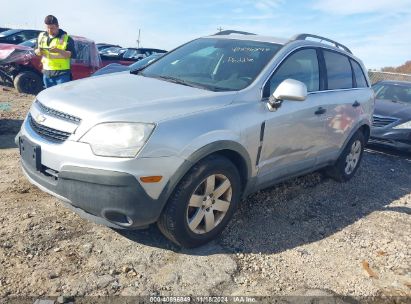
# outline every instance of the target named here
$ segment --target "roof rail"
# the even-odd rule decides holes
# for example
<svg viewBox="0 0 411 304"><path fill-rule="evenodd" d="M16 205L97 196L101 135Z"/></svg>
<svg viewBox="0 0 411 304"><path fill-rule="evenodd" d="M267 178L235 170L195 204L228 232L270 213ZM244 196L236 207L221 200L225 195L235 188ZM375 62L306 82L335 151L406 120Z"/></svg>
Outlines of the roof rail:
<svg viewBox="0 0 411 304"><path fill-rule="evenodd" d="M321 36L310 34L302 33L304 34L299 34L291 38L291 40L306 40L306 38L313 38L318 39L321 41L319 42L326 41L332 44L336 47L342 49L347 52L351 54L353 54L349 48L335 41Z"/></svg>
<svg viewBox="0 0 411 304"><path fill-rule="evenodd" d="M227 35L234 34L251 35L255 35L257 34L242 31L230 30L225 30L214 34L213 36L220 35Z"/></svg>

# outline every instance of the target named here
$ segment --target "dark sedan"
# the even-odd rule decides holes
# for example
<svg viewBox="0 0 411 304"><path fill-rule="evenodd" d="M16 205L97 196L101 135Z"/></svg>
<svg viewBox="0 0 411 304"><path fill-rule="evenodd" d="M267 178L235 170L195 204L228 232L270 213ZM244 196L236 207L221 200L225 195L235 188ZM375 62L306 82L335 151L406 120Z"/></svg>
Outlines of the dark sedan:
<svg viewBox="0 0 411 304"><path fill-rule="evenodd" d="M399 81L381 81L372 86L376 95L376 99L370 143L375 143L387 145L396 148L411 151L411 82Z"/></svg>
<svg viewBox="0 0 411 304"><path fill-rule="evenodd" d="M8 30L0 33L0 43L15 44L19 44L28 40L35 38L39 37L38 36L41 31L37 30L12 29Z"/></svg>

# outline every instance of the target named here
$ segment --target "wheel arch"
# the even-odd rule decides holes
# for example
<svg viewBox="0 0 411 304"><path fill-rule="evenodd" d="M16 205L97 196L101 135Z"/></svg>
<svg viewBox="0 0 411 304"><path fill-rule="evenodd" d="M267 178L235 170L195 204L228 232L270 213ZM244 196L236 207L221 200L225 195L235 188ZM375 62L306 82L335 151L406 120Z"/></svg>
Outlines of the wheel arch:
<svg viewBox="0 0 411 304"><path fill-rule="evenodd" d="M237 168L240 174L242 193L243 194L247 191L251 178L252 171L251 160L246 149L237 142L223 140L221 141L214 142L202 147L193 153L192 153L169 181L166 187L161 195L163 203L162 209L164 208L170 195L174 192L177 186L183 178L193 166L203 159L212 155L221 155L232 161Z"/></svg>
<svg viewBox="0 0 411 304"><path fill-rule="evenodd" d="M366 144L368 140L370 135L370 126L368 121L364 119L359 122L358 122L356 126L352 128L350 133L345 140L343 145L342 145L338 154L339 155L340 155L342 151L343 151L354 134L359 131L363 133L365 141Z"/></svg>

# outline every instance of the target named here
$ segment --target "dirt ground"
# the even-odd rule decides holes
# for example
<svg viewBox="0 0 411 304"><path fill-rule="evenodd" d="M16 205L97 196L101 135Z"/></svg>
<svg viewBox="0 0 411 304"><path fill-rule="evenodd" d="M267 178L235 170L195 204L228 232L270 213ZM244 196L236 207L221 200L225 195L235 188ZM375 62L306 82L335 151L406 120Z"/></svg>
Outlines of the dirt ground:
<svg viewBox="0 0 411 304"><path fill-rule="evenodd" d="M203 247L191 250L177 248L161 235L154 225L147 230L123 232L114 230L86 221L67 209L55 198L41 191L27 181L20 170L18 150L14 143L14 138L34 97L0 86L0 299L27 296L38 297L100 295L223 295L227 296L244 295L336 295L352 297L399 296L408 301L411 295L411 156L403 153L367 149L360 168L355 177L348 183L338 183L317 173L291 180L253 195L244 201L232 221L219 239Z"/></svg>

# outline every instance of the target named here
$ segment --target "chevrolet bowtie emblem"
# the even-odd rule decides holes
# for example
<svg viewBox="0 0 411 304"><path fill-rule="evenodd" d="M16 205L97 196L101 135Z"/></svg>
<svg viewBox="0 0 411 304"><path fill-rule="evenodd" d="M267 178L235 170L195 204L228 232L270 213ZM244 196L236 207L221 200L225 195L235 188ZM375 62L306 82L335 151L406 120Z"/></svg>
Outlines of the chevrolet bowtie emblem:
<svg viewBox="0 0 411 304"><path fill-rule="evenodd" d="M44 115L40 114L39 114L35 116L35 119L37 123L41 123L45 121L46 119L46 117Z"/></svg>

